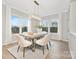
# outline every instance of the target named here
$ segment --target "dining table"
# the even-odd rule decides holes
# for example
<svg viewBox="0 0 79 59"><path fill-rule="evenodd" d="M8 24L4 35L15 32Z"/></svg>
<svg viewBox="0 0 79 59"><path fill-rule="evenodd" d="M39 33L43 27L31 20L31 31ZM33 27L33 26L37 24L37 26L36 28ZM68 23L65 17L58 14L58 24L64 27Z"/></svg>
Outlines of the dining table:
<svg viewBox="0 0 79 59"><path fill-rule="evenodd" d="M32 50L34 53L35 49L35 40L37 40L45 36L47 33L39 33L27 34L23 34L23 33L19 35L23 36L26 40L31 40L32 42Z"/></svg>

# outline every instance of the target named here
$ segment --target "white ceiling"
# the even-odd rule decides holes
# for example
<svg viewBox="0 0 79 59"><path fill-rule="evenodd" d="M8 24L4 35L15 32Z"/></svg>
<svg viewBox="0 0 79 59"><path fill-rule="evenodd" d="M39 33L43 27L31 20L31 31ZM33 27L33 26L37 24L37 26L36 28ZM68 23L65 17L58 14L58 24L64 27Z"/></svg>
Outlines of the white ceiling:
<svg viewBox="0 0 79 59"><path fill-rule="evenodd" d="M5 1L5 3L10 5L11 6L15 7L24 11L26 12L24 13L31 14L35 13L41 15L39 16L44 16L51 15L55 13L58 13L59 12L68 10L69 6L69 4L70 0L36 0L37 1L39 2L39 10L38 8L34 3L33 1L35 0L4 0L3 0L3 4Z"/></svg>

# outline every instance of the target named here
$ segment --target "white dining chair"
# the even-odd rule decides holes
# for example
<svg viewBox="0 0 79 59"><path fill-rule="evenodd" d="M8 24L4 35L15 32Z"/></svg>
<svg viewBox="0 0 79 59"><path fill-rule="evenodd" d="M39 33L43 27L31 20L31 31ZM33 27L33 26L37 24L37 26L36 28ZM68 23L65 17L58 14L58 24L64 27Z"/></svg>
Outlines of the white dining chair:
<svg viewBox="0 0 79 59"><path fill-rule="evenodd" d="M48 44L49 42L49 37L48 39L49 34L46 35L42 38L36 41L36 45L37 44L41 46L43 50L43 55L44 53L44 49L46 45L48 50L49 50Z"/></svg>
<svg viewBox="0 0 79 59"><path fill-rule="evenodd" d="M18 42L18 47L17 52L18 52L20 47L24 48L23 49L23 58L25 55L25 48L27 48L31 46L32 44L33 43L29 41L24 39L24 37L19 35L18 33L16 36L17 44Z"/></svg>

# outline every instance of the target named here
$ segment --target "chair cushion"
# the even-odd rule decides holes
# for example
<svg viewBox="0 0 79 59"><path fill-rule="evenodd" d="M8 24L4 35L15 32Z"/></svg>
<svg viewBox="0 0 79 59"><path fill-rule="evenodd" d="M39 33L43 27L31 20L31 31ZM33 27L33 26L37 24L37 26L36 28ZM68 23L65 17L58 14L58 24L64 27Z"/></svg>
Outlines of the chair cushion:
<svg viewBox="0 0 79 59"><path fill-rule="evenodd" d="M36 44L43 46L45 45L45 44L42 39L40 39L36 41Z"/></svg>
<svg viewBox="0 0 79 59"><path fill-rule="evenodd" d="M25 40L25 44L24 42L23 47L27 47L33 44L32 43L32 42Z"/></svg>

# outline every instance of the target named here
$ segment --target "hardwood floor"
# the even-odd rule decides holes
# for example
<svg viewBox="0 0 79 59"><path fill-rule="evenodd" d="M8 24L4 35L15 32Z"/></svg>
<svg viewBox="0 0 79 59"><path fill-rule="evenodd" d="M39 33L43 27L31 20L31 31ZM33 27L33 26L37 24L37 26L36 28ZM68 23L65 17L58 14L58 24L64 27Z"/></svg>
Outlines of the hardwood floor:
<svg viewBox="0 0 79 59"><path fill-rule="evenodd" d="M55 40L53 40L52 43L52 48L53 48L50 54L47 54L49 55L45 58L48 59L72 59L71 56L69 49L68 42L61 41Z"/></svg>
<svg viewBox="0 0 79 59"><path fill-rule="evenodd" d="M51 45L52 49L51 53L48 54L46 58L47 59L72 59L70 53L68 46L68 42L60 41L55 40L51 40L52 47ZM4 58L2 59L9 59L9 53L7 49L9 48L17 45L17 43L13 43L15 44L10 44L2 47L3 51L2 57Z"/></svg>
<svg viewBox="0 0 79 59"><path fill-rule="evenodd" d="M9 48L17 45L17 43L12 43L14 44L10 44L2 46L2 59L9 59L9 53L7 49Z"/></svg>

